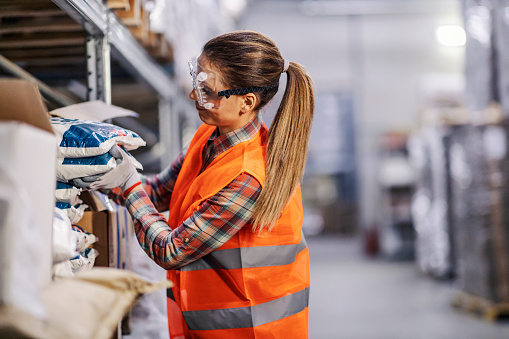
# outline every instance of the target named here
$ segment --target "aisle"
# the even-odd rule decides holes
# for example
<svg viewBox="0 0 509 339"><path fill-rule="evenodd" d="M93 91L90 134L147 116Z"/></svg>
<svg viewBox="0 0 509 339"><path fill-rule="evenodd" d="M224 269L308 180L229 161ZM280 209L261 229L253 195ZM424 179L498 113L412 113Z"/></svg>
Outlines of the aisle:
<svg viewBox="0 0 509 339"><path fill-rule="evenodd" d="M311 262L310 339L422 339L496 339L509 338L509 320L495 323L490 323L470 315L459 312L449 305L455 290L451 284L433 280L420 274L413 263L398 263L385 261L381 259L368 259L362 255L360 242L355 238L342 238L335 236L308 237Z"/></svg>

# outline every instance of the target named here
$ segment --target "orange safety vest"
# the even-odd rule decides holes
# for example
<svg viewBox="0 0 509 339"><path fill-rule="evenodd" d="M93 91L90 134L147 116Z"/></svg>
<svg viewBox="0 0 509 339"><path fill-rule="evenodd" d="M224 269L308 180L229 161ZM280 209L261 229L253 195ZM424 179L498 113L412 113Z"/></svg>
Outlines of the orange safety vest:
<svg viewBox="0 0 509 339"><path fill-rule="evenodd" d="M290 338L295 339L308 337L308 306L310 281L309 264L309 253L302 231L303 211L299 186L270 233L265 231L260 235L252 230L252 225L248 224L217 250L177 270L168 270L168 278L174 282L173 293L175 302L168 297L168 319L171 338ZM169 224L172 229L180 225L197 210L204 201L218 192L242 173L249 173L263 186L265 178L265 159L267 127L263 126L256 136L249 140L238 144L217 156L204 171L200 173L203 161L202 151L215 126L202 125L196 133L189 147L176 182L170 206Z"/></svg>

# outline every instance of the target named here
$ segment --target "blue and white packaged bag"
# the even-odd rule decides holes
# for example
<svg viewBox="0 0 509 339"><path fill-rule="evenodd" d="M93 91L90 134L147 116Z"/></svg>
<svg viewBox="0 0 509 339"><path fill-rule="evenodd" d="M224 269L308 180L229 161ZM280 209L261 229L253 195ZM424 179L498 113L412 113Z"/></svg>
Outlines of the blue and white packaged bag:
<svg viewBox="0 0 509 339"><path fill-rule="evenodd" d="M74 158L57 158L57 164L56 168L57 176L57 180L63 182L69 182L70 180L78 178L91 177L105 173L113 169L117 166L117 162L122 161L116 158L109 153L105 153L97 156ZM131 156L127 158L134 164L137 169L143 169L142 165L133 157Z"/></svg>
<svg viewBox="0 0 509 339"><path fill-rule="evenodd" d="M141 146L145 146L146 142L136 133L118 126L102 122L98 122L75 119L69 119L58 117L51 117L50 121L57 138L59 145L57 153L57 158L78 157L87 157L99 155L106 153L116 144L123 146L128 152Z"/></svg>
<svg viewBox="0 0 509 339"><path fill-rule="evenodd" d="M59 208L55 207L53 223L52 244L53 260L53 264L74 258L79 252L76 245L78 241L77 232L73 231L71 223L66 212Z"/></svg>
<svg viewBox="0 0 509 339"><path fill-rule="evenodd" d="M70 180L75 178L91 176L107 172L116 167L116 159L108 153L91 157L67 158L57 158L57 167L56 165L57 180L63 182L67 182Z"/></svg>
<svg viewBox="0 0 509 339"><path fill-rule="evenodd" d="M82 188L76 187L72 185L65 183L57 181L56 187L55 196L57 202L66 202L75 205L83 202L77 197L82 193Z"/></svg>
<svg viewBox="0 0 509 339"><path fill-rule="evenodd" d="M69 218L72 224L79 222L79 221L83 217L85 209L89 206L85 204L83 204L74 206L68 203L56 202L56 207L63 211Z"/></svg>

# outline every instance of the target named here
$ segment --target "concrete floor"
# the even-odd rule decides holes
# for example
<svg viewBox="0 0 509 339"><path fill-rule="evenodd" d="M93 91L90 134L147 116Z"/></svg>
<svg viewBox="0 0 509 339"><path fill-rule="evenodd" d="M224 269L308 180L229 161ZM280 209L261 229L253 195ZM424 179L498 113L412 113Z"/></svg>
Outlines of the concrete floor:
<svg viewBox="0 0 509 339"><path fill-rule="evenodd" d="M367 258L363 255L361 242L356 238L321 235L307 238L310 251L311 270L310 319L309 339L336 339L340 338L355 339L471 339L496 339L509 338L509 319L492 323L472 314L460 311L451 307L451 301L456 290L452 282L439 282L421 274L413 262L392 262L382 259Z"/></svg>

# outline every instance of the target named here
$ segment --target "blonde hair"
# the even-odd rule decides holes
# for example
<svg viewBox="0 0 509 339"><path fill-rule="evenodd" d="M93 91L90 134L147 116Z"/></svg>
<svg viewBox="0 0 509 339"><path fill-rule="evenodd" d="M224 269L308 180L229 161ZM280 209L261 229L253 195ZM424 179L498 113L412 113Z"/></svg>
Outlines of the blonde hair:
<svg viewBox="0 0 509 339"><path fill-rule="evenodd" d="M271 230L295 191L303 175L306 162L308 143L314 111L314 93L312 80L303 66L294 62L290 62L288 67L286 88L280 105L269 130L267 145L266 162L266 176L263 188L256 202L251 220L253 227L253 231ZM214 64L220 69L226 83L233 88L260 87L270 87L278 82L284 67L284 60L274 42L266 36L258 32L247 30L243 30L222 35L211 40L204 46L203 52L209 61ZM267 104L277 92L278 88L275 86L264 91L254 93L259 99L258 110Z"/></svg>

